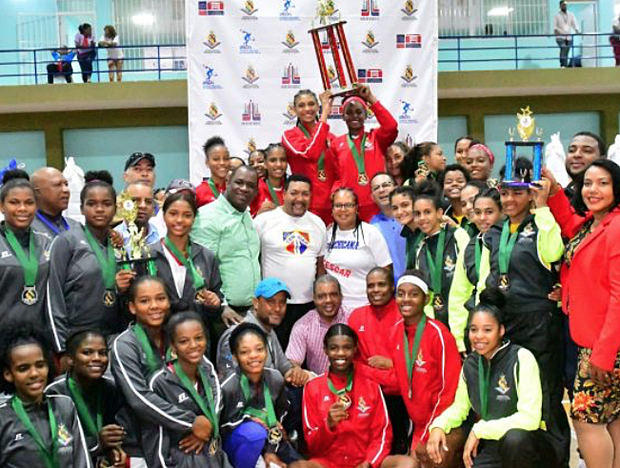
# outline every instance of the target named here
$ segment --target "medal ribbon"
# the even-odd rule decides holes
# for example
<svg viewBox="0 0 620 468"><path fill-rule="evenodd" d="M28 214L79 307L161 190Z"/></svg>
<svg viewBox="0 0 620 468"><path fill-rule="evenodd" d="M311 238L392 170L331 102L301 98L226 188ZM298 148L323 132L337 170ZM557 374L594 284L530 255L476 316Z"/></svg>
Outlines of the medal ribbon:
<svg viewBox="0 0 620 468"><path fill-rule="evenodd" d="M431 283L433 292L436 296L441 294L442 282L443 259L445 247L446 228L441 228L438 238L434 260L430 251L429 245L427 244L426 254L428 267L431 277Z"/></svg>
<svg viewBox="0 0 620 468"><path fill-rule="evenodd" d="M5 233L7 241L13 251L23 270L24 283L26 287L31 287L35 286L39 266L35 246L34 235L32 229L30 229L29 236L29 253L27 255L11 229L7 226Z"/></svg>
<svg viewBox="0 0 620 468"><path fill-rule="evenodd" d="M358 151L353 140L350 135L347 135L347 139L348 145L357 167L358 175L365 174L365 166L364 162L365 150L366 135L365 132L361 140L361 155Z"/></svg>
<svg viewBox="0 0 620 468"><path fill-rule="evenodd" d="M102 248L91 232L88 227L84 227L84 231L86 239L96 257L102 271L105 289L114 290L115 288L116 261L113 248L110 241L107 246L108 247ZM105 250L105 256L104 253L104 248Z"/></svg>
<svg viewBox="0 0 620 468"><path fill-rule="evenodd" d="M276 206L280 206L281 205L278 197L275 191L268 178L265 179L267 185L273 202Z"/></svg>
<svg viewBox="0 0 620 468"><path fill-rule="evenodd" d="M137 338L139 342L141 347L145 353L147 362L147 366L150 372L156 371L160 366L159 361L157 358L149 340L147 334L142 325L136 322L133 326L133 331Z"/></svg>
<svg viewBox="0 0 620 468"><path fill-rule="evenodd" d="M480 398L481 416L483 420L487 420L488 396L489 389L490 385L490 362L488 370L484 363L485 359L483 356L479 356L478 365L478 369L479 391Z"/></svg>
<svg viewBox="0 0 620 468"><path fill-rule="evenodd" d="M480 271L481 261L482 247L481 245L482 239L478 238L476 241L475 246L475 262L474 266L475 266L476 279L479 280L480 278Z"/></svg>
<svg viewBox="0 0 620 468"><path fill-rule="evenodd" d="M415 268L415 257L418 246L422 240L424 236L423 232L419 232L413 242L407 242L407 248L406 257L407 265L406 263L407 268Z"/></svg>
<svg viewBox="0 0 620 468"><path fill-rule="evenodd" d="M328 387L334 395L339 396L346 394L352 390L353 380L353 373L352 371L347 374L347 381L345 387L339 390L336 389L331 379L327 378Z"/></svg>
<svg viewBox="0 0 620 468"><path fill-rule="evenodd" d="M203 277L199 274L195 266L191 257L191 245L188 241L187 248L187 258L182 253L166 235L164 242L165 245L173 255L190 273L192 277L193 285L194 289L197 291L201 289L205 286L205 281Z"/></svg>
<svg viewBox="0 0 620 468"><path fill-rule="evenodd" d="M97 389L96 408L96 422L92 417L81 390L75 381L72 376L67 376L67 385L71 397L75 404L78 414L80 420L83 424L87 432L93 437L97 437L103 426L102 393L100 389Z"/></svg>
<svg viewBox="0 0 620 468"><path fill-rule="evenodd" d="M404 332L403 342L405 358L407 369L409 392L409 398L412 398L413 378L413 372L419 349L422 337L426 324L427 319L424 313L417 326L412 347L411 354L409 351L409 341L406 329Z"/></svg>
<svg viewBox="0 0 620 468"><path fill-rule="evenodd" d="M11 400L11 405L17 416L25 427L37 446L40 457L46 468L60 468L58 457L58 429L56 419L52 409L51 403L47 401L48 413L48 418L50 427L51 439L51 447L46 447L45 443L30 419L25 409L21 400L15 395Z"/></svg>
<svg viewBox="0 0 620 468"><path fill-rule="evenodd" d="M502 276L508 273L511 254L518 238L519 230L515 231L514 233L510 233L510 220L506 219L503 225L500 239L498 263L499 263L499 272Z"/></svg>
<svg viewBox="0 0 620 468"><path fill-rule="evenodd" d="M198 370L200 381L204 389L205 394L204 398L200 395L194 386L177 361L175 361L173 367L177 376L183 385L190 394L193 399L203 413L211 423L213 431L212 436L212 440L216 440L219 436L219 423L214 401L213 392L211 386L203 369L199 367Z"/></svg>
<svg viewBox="0 0 620 468"><path fill-rule="evenodd" d="M37 210L36 217L57 235L60 234L60 230L59 230L57 225L56 225L44 215L41 211ZM65 231L69 231L70 227L68 223L64 217L60 216L60 219L62 223L63 227Z"/></svg>
<svg viewBox="0 0 620 468"><path fill-rule="evenodd" d="M277 423L277 419L270 392L266 382L263 382L263 389L265 410L261 410L251 407L247 407L243 412L257 418L266 423L269 428L275 427ZM248 378L245 374L241 374L240 383L245 402L249 402L251 395Z"/></svg>
<svg viewBox="0 0 620 468"><path fill-rule="evenodd" d="M208 177L207 182L213 194L215 199L219 198L219 197L221 194L216 185L210 177L209 179Z"/></svg>
<svg viewBox="0 0 620 468"><path fill-rule="evenodd" d="M318 173L323 172L324 172L325 168L325 151L322 151L322 152L317 162L317 165ZM311 136L307 129L300 123L298 126L304 134L306 138L310 139L312 137Z"/></svg>

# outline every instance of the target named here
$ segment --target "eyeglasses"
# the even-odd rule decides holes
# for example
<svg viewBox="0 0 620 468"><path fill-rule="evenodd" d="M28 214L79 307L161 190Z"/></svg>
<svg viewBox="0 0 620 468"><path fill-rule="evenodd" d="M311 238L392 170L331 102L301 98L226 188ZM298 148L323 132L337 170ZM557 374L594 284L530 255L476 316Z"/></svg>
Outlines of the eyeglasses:
<svg viewBox="0 0 620 468"><path fill-rule="evenodd" d="M333 209L339 210L346 209L352 209L357 207L356 203L355 203L349 202L351 203L339 203L333 204Z"/></svg>
<svg viewBox="0 0 620 468"><path fill-rule="evenodd" d="M377 185L376 185L371 188L372 192L375 192L381 189L384 189L393 187L395 185L390 181L388 181L381 184Z"/></svg>

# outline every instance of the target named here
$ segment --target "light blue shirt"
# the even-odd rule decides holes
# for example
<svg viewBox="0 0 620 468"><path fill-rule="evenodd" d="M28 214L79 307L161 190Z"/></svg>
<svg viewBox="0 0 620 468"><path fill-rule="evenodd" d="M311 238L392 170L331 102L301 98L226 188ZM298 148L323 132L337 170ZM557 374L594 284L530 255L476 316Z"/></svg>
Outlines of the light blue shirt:
<svg viewBox="0 0 620 468"><path fill-rule="evenodd" d="M393 218L385 216L381 211L371 219L370 224L375 226L379 229L387 244L389 249L393 264L393 270L395 283L406 269L406 239L400 235L403 227Z"/></svg>
<svg viewBox="0 0 620 468"><path fill-rule="evenodd" d="M160 240L161 237L155 225L150 221L148 223L148 231L145 240L146 245L149 245ZM124 246L127 246L130 240L128 228L125 222L123 222L114 228L116 232L122 233Z"/></svg>

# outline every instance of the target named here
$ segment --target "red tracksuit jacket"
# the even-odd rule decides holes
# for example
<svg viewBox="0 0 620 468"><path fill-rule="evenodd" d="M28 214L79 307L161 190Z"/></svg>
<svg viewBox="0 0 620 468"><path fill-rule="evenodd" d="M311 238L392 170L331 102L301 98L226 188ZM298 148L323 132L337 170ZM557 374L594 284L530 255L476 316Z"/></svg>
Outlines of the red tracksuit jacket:
<svg viewBox="0 0 620 468"><path fill-rule="evenodd" d="M327 143L335 136L329 132L329 127L327 123L319 122L315 127L313 132L308 132L311 138L306 138L302 130L296 126L285 131L282 138L282 144L285 149L288 163L293 174L302 174L308 177L312 183L312 197L310 207L310 211L322 218L327 226L331 221L331 202L330 198L332 186L335 180L335 169L334 156ZM322 181L318 179L317 163L320 156L325 151L325 164L326 180Z"/></svg>
<svg viewBox="0 0 620 468"><path fill-rule="evenodd" d="M303 419L305 436L311 458L328 468L352 468L365 461L369 461L373 468L378 467L389 454L392 440L392 431L382 393L379 386L368 377L363 370L355 367L352 390L349 394L352 404L348 410L349 418L337 424L333 431L327 426L327 417L329 409L337 401L337 397L329 390L327 380L328 374L323 374L307 383L303 394ZM346 382L344 378L330 374L329 375L336 388L343 388Z"/></svg>
<svg viewBox="0 0 620 468"><path fill-rule="evenodd" d="M397 323L402 319L395 301L391 299L389 303L382 307L366 306L355 309L349 318L348 324L356 333L358 337L358 351L356 357L356 364L366 366L369 358L377 355L391 358L392 348L389 340ZM384 392L389 395L396 395L400 394L400 389L393 379L389 371L369 367L365 370L375 381L381 385Z"/></svg>
<svg viewBox="0 0 620 468"><path fill-rule="evenodd" d="M413 372L412 399L408 395L409 389L406 362L404 352L404 335L405 325L402 319L394 326L389 342L391 346L391 356L394 366L392 376L396 381L406 406L410 418L414 424L414 430L412 444L414 450L418 442L426 442L428 435L428 428L433 419L440 414L453 403L461 370L461 361L454 338L446 326L436 320L428 318L422 337ZM409 353L413 346L416 327L408 327Z"/></svg>
<svg viewBox="0 0 620 468"><path fill-rule="evenodd" d="M257 213L264 201L268 200L273 202L269 188L265 180L261 178L258 183L258 189L257 194L251 204L250 207L251 216L254 217ZM283 185L282 185L280 190L274 190L279 201L280 206L283 205L283 198L284 194Z"/></svg>
<svg viewBox="0 0 620 468"><path fill-rule="evenodd" d="M336 167L336 179L334 187L344 186L353 188L358 197L359 209L359 216L364 221L369 222L372 217L380 211L371 198L370 181L377 172L385 171L385 153L387 149L395 140L398 134L398 126L397 122L383 105L378 101L370 107L381 126L366 132L366 145L364 158L365 164L365 170L368 180L366 185L358 185L358 170L353 156L347 142L347 133L333 139L330 145L335 155ZM354 140L358 151L361 155L361 137Z"/></svg>
<svg viewBox="0 0 620 468"><path fill-rule="evenodd" d="M196 201L198 207L208 204L214 201L218 198L212 191L208 183L208 179L204 179L196 188ZM226 190L226 185L225 183L221 186L216 186L221 194Z"/></svg>

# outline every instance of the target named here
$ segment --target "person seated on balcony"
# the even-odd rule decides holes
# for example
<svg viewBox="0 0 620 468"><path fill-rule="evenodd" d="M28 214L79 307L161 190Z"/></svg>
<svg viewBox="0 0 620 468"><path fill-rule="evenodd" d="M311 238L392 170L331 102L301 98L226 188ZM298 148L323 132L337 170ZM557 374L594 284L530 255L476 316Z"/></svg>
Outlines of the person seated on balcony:
<svg viewBox="0 0 620 468"><path fill-rule="evenodd" d="M51 52L51 54L54 59L54 63L47 64L47 76L48 84L54 84L54 76L59 75L63 75L67 83L72 83L72 77L73 69L71 63L75 55L75 51L71 51L64 45L58 49Z"/></svg>

